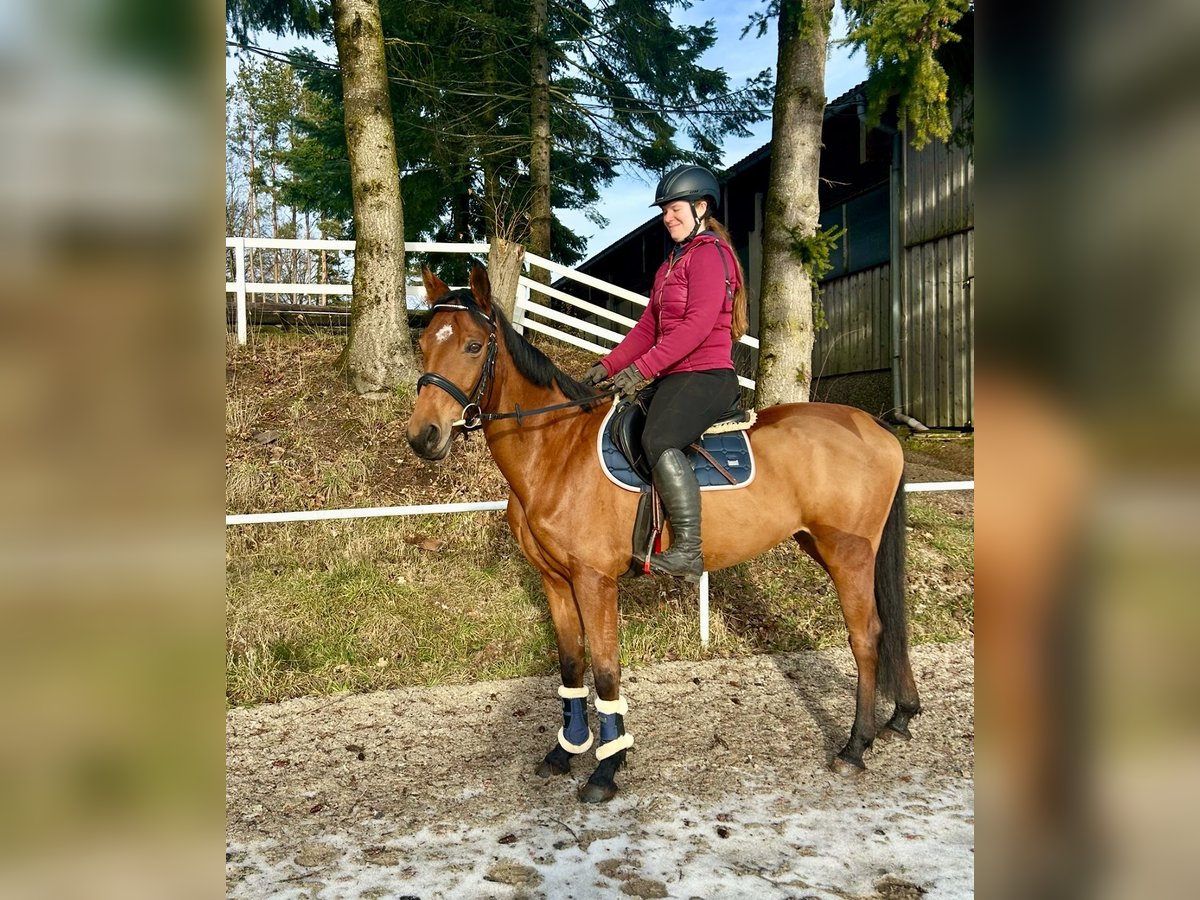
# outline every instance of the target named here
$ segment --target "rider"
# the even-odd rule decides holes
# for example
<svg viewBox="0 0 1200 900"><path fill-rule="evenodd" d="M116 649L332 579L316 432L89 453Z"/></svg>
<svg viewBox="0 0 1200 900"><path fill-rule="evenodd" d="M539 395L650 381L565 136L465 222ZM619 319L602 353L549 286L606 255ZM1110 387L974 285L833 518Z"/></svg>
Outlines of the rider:
<svg viewBox="0 0 1200 900"><path fill-rule="evenodd" d="M674 540L666 552L650 556L651 571L698 580L703 570L700 534L700 488L683 448L696 441L705 430L737 404L740 392L732 358L732 344L747 330L745 276L726 229L715 219L720 189L714 173L698 165L681 165L660 179L652 206L661 207L663 224L675 244L656 274L649 304L638 322L615 349L587 371L583 381L595 385L611 377L623 396L632 396L641 382L654 379L641 443L672 527Z"/></svg>

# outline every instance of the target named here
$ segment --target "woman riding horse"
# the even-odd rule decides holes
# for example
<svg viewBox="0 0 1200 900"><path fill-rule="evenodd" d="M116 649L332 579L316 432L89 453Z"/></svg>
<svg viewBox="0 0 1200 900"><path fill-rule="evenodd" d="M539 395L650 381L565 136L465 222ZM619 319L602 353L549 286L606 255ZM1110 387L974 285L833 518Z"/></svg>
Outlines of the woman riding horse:
<svg viewBox="0 0 1200 900"><path fill-rule="evenodd" d="M650 301L637 324L615 349L585 373L584 382L597 385L611 377L621 394L633 395L641 381L654 380L642 393L642 403L648 403L641 445L673 530L673 541L667 551L649 557L650 570L698 582L703 571L700 529L700 488L684 450L715 422L738 405L740 391L732 359L732 345L747 331L745 273L724 228L715 217L720 189L713 172L696 165L682 165L667 174L658 184L653 204L662 210L662 222L675 244L655 276Z"/></svg>

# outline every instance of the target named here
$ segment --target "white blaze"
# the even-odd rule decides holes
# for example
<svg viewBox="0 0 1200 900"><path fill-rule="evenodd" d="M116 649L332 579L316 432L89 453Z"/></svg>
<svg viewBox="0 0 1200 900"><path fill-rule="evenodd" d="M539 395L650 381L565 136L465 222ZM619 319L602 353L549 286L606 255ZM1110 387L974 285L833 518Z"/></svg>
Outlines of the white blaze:
<svg viewBox="0 0 1200 900"><path fill-rule="evenodd" d="M453 328L451 324L447 323L441 327L435 335L436 340L439 344L450 338L453 334Z"/></svg>

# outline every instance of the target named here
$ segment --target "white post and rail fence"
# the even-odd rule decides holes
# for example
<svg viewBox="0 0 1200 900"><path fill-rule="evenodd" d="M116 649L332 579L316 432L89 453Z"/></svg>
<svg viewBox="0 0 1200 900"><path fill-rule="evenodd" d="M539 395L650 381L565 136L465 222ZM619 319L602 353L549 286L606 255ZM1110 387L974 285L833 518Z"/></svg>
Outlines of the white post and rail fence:
<svg viewBox="0 0 1200 900"><path fill-rule="evenodd" d="M582 300L561 290L543 285L521 274L513 315L513 326L522 335L526 329L544 334L570 345L602 354L607 353L636 324L634 320L599 305ZM233 252L234 280L226 282L226 292L235 296L236 326L239 345L248 342L248 296L256 294L351 297L352 284L246 281L247 252L251 250L277 250L354 252L354 241L226 237L226 248ZM527 251L524 255L524 266L544 269L556 275L643 307L649 302L646 297L576 271ZM429 242L406 242L405 253L460 253L486 256L490 247L488 243L460 244ZM619 331L559 311L534 299L533 292L556 300L590 318L604 319L620 327ZM757 339L745 335L740 342L756 350L759 346ZM753 390L753 380L739 376L740 384ZM420 294L420 282L413 280L408 284ZM584 334L580 336L561 327L556 328L554 323ZM596 343L595 337L605 341L609 346Z"/></svg>
<svg viewBox="0 0 1200 900"><path fill-rule="evenodd" d="M520 275L512 325L519 332L534 331L576 347L604 355L637 323L632 319ZM304 296L351 296L351 284L248 282L246 278L247 251L257 249L353 252L354 241L226 237L226 248L233 251L234 280L226 282L226 292L235 295L236 325L239 345L248 342L248 295L261 294ZM485 502L227 515L225 521L227 526L273 523L504 511L507 500ZM534 266L644 308L649 300L642 296L527 252L523 255L525 266ZM489 244L452 244L429 242L409 242L404 245L407 253L460 253L487 255ZM709 607L708 572L703 573L700 586L700 639L705 646L709 640ZM974 481L906 484L907 492L929 492L973 490ZM610 327L564 313L534 299L535 292L579 311L582 315L612 323ZM756 349L759 345L756 338L744 336L740 342ZM739 375L739 383L753 390L754 381ZM409 284L419 293L423 290L416 281Z"/></svg>

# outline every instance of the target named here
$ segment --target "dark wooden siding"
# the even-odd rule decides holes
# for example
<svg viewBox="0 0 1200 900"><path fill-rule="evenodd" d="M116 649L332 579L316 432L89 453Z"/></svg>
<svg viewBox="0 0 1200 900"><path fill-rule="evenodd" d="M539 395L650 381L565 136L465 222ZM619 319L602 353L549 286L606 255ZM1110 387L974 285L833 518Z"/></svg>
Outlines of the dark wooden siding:
<svg viewBox="0 0 1200 900"><path fill-rule="evenodd" d="M965 427L973 424L973 259L974 229L910 247L905 253L906 282L902 300L902 375L908 413L928 425L944 427Z"/></svg>
<svg viewBox="0 0 1200 900"><path fill-rule="evenodd" d="M820 298L829 327L817 332L814 346L813 371L817 377L886 368L891 365L890 290L889 265L881 265L824 284Z"/></svg>

